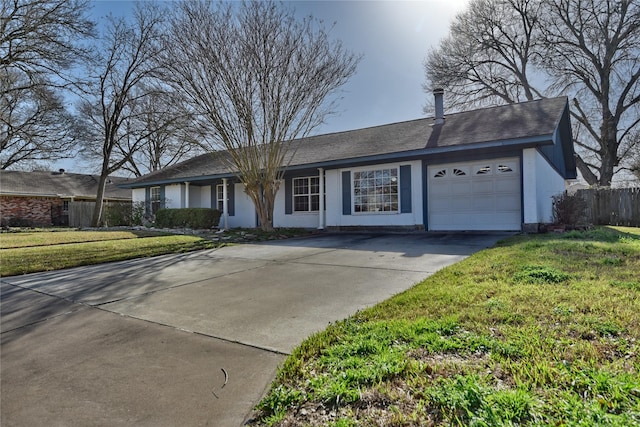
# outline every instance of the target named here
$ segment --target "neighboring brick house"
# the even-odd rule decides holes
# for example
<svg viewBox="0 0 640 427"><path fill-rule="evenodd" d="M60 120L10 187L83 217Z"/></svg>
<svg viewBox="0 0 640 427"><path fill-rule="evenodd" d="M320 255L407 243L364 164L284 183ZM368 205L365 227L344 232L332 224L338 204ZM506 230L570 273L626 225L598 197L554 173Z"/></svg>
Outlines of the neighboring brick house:
<svg viewBox="0 0 640 427"><path fill-rule="evenodd" d="M39 171L33 172L13 171L1 170L0 175L0 221L3 225L22 224L37 226L69 225L69 204L73 202L95 202L99 176L93 175L66 173L63 169L57 172ZM118 188L117 185L127 182L128 178L112 177L107 181L105 192L105 202L131 202L131 189Z"/></svg>

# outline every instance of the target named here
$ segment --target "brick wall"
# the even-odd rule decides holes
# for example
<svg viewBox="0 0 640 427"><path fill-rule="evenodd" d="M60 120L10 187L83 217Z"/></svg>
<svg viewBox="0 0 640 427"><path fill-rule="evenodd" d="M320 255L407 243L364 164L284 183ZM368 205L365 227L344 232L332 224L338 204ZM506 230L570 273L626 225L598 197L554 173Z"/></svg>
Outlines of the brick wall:
<svg viewBox="0 0 640 427"><path fill-rule="evenodd" d="M52 226L52 213L60 212L62 208L62 200L57 198L33 197L0 196L0 220L3 224L7 224L10 219L16 218L27 221L34 226Z"/></svg>

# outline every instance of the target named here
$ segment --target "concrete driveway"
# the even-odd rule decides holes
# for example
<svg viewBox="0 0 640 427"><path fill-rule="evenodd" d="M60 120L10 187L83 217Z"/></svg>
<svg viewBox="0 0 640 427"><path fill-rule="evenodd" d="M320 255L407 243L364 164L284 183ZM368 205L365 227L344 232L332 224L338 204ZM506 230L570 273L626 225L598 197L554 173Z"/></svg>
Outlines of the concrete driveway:
<svg viewBox="0 0 640 427"><path fill-rule="evenodd" d="M474 252L490 246L508 234L413 234L326 234L308 238L232 246L213 250L166 256L6 278L0 282L1 378L0 423L4 426L120 426L124 425L163 426L186 425L237 426L243 423L274 377L278 365L308 335L408 288L443 267L459 261Z"/></svg>

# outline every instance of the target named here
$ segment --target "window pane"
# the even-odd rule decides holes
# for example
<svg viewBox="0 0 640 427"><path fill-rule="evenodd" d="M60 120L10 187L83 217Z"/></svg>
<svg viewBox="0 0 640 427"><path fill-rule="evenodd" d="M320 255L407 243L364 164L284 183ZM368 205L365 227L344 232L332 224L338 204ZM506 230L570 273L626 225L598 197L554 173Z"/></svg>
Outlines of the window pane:
<svg viewBox="0 0 640 427"><path fill-rule="evenodd" d="M353 172L354 202L354 212L391 212L398 211L398 171L396 167L392 169L383 169L367 171Z"/></svg>
<svg viewBox="0 0 640 427"><path fill-rule="evenodd" d="M318 211L320 207L319 204L319 195L314 195L312 196L311 197L311 211Z"/></svg>
<svg viewBox="0 0 640 427"><path fill-rule="evenodd" d="M309 211L308 196L295 196L294 199L294 209L297 211Z"/></svg>
<svg viewBox="0 0 640 427"><path fill-rule="evenodd" d="M151 190L151 199L155 201L161 200L160 199L160 188L158 187L152 187Z"/></svg>
<svg viewBox="0 0 640 427"><path fill-rule="evenodd" d="M293 207L294 211L300 212L319 211L319 196L320 188L319 177L305 177L301 178L293 178ZM356 175L354 172L354 178Z"/></svg>

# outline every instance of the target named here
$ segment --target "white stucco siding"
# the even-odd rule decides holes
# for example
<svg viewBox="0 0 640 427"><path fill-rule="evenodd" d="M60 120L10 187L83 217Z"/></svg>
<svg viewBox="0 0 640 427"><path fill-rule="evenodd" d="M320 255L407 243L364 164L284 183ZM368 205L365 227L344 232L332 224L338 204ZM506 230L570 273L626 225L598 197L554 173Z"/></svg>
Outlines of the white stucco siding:
<svg viewBox="0 0 640 427"><path fill-rule="evenodd" d="M189 202L189 206L185 206L185 207L192 208L197 208L202 207L201 204L201 186L189 185L189 199L188 197Z"/></svg>
<svg viewBox="0 0 640 427"><path fill-rule="evenodd" d="M212 207L211 202L211 186L203 186L198 188L200 188L200 207L205 208L210 208Z"/></svg>
<svg viewBox="0 0 640 427"><path fill-rule="evenodd" d="M560 194L565 191L565 180L547 161L536 149L536 168L537 208L538 222L545 223L553 222L553 210L552 197Z"/></svg>
<svg viewBox="0 0 640 427"><path fill-rule="evenodd" d="M167 185L165 188L165 204L166 208L182 208L182 202L184 198L182 191L182 186L179 184L174 184L172 185Z"/></svg>
<svg viewBox="0 0 640 427"><path fill-rule="evenodd" d="M135 188L133 189L132 190L132 201L134 204L137 203L143 203L145 202L146 192L145 188Z"/></svg>
<svg viewBox="0 0 640 427"><path fill-rule="evenodd" d="M244 185L237 183L234 186L234 215L228 217L229 228L235 228L239 227L248 228L253 228L257 226L255 208L251 200L244 191Z"/></svg>
<svg viewBox="0 0 640 427"><path fill-rule="evenodd" d="M552 221L552 197L565 191L565 180L547 161L535 148L523 150L523 194L524 216L524 224L530 224L547 223Z"/></svg>
<svg viewBox="0 0 640 427"><path fill-rule="evenodd" d="M422 164L420 160L407 162L379 164L356 168L333 170L326 171L326 187L327 201L326 226L336 226L414 226L423 224L422 189ZM392 212L383 212L359 213L354 211L353 178L353 172L357 171L399 168L406 165L411 165L411 212L406 213ZM350 215L343 214L342 199L342 174L345 170L351 172L349 186L351 193ZM399 204L403 203L399 194ZM398 188L399 193L402 182Z"/></svg>
<svg viewBox="0 0 640 427"><path fill-rule="evenodd" d="M326 207L326 226L335 226L339 224L342 210L341 170L325 170L325 177Z"/></svg>
<svg viewBox="0 0 640 427"><path fill-rule="evenodd" d="M304 212L306 213L294 212L290 215L285 214L285 185L284 181L281 181L279 190L276 196L274 212L274 227L310 228L317 228L319 223L318 212Z"/></svg>

